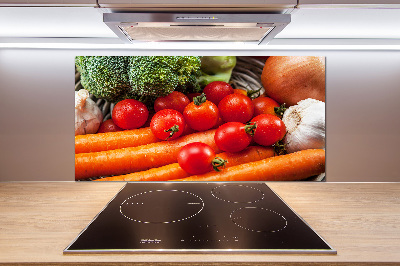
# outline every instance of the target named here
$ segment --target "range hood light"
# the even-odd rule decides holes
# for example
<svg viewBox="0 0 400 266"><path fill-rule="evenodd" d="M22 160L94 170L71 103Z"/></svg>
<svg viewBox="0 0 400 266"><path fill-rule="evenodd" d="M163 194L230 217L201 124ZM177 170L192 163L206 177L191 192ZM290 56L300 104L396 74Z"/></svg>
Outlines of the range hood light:
<svg viewBox="0 0 400 266"><path fill-rule="evenodd" d="M125 42L129 43L169 41L178 42L239 42L249 42L259 44L266 44L271 40L290 23L291 14L188 14L166 13L103 13L103 20L111 30Z"/></svg>

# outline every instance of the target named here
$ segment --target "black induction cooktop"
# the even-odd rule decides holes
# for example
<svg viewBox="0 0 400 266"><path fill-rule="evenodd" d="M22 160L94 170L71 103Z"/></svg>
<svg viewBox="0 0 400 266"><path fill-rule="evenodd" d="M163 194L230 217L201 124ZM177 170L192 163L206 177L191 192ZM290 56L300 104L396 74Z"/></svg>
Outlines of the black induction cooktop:
<svg viewBox="0 0 400 266"><path fill-rule="evenodd" d="M337 253L277 195L264 183L188 183L184 182L170 183L146 183L127 183L107 205L64 251L64 253L102 253L113 252L118 253L141 252L258 252L283 253Z"/></svg>

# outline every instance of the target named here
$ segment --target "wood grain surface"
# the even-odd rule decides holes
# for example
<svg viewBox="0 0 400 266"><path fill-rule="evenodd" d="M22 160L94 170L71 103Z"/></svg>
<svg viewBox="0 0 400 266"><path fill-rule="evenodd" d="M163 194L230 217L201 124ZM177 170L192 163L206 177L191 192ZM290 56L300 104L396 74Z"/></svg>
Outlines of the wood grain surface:
<svg viewBox="0 0 400 266"><path fill-rule="evenodd" d="M266 265L400 265L400 183L334 183L276 182L267 184L285 201L320 235L337 250L338 255L284 255L262 254L132 254L92 255L63 255L63 251L71 242L104 207L123 186L123 182L49 182L10 182L0 184L0 264L8 265L17 264L55 265L59 264L80 265L96 265L103 263L110 265L121 265L126 263L168 265L216 265L245 265L249 264Z"/></svg>

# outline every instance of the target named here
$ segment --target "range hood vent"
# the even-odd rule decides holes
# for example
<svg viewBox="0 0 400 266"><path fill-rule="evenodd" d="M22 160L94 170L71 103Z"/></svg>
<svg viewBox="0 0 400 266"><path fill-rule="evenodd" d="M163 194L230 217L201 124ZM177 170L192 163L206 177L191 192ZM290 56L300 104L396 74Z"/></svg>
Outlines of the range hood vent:
<svg viewBox="0 0 400 266"><path fill-rule="evenodd" d="M266 44L272 39L290 23L291 14L235 14L204 14L158 13L103 13L103 20L110 28L118 36L125 42L129 43L144 42L172 41L231 42L251 42L259 44Z"/></svg>

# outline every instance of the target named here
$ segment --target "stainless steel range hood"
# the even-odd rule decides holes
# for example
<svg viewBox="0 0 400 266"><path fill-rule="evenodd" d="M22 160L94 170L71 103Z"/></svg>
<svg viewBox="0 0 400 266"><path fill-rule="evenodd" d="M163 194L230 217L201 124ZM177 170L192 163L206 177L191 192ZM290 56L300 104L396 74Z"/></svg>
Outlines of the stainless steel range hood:
<svg viewBox="0 0 400 266"><path fill-rule="evenodd" d="M272 39L290 23L291 18L291 14L269 13L221 13L217 14L207 13L174 13L170 12L136 13L127 13L117 12L115 13L103 13L103 20L117 36L127 43L144 42L171 41L234 42L250 42L258 44L266 44Z"/></svg>

